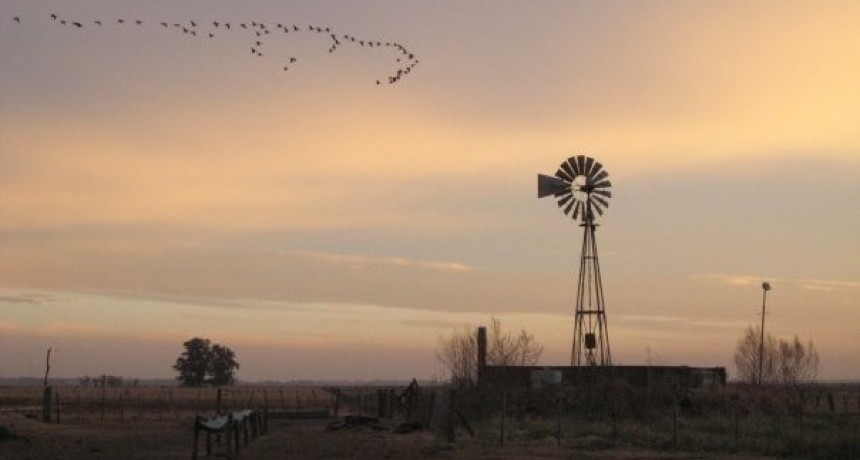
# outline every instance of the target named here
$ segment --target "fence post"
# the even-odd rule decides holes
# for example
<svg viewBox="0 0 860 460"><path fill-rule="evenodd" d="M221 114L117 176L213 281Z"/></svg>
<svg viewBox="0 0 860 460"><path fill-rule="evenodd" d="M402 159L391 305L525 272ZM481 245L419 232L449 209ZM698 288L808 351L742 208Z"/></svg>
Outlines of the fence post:
<svg viewBox="0 0 860 460"><path fill-rule="evenodd" d="M448 394L448 404L447 425L446 429L447 433L447 440L450 444L455 442L455 407L456 389L449 389Z"/></svg>
<svg viewBox="0 0 860 460"><path fill-rule="evenodd" d="M677 403L673 404L672 413L672 446L677 448L677 436L678 408Z"/></svg>
<svg viewBox="0 0 860 460"><path fill-rule="evenodd" d="M105 419L106 407L106 394L107 390L106 379L102 378L102 388L101 409L100 420L104 421Z"/></svg>
<svg viewBox="0 0 860 460"><path fill-rule="evenodd" d="M557 447L561 447L562 429L562 425L561 421L562 413L562 402L561 393L560 388L557 394L557 418L556 423L557 421L556 427L557 431L556 435L557 439Z"/></svg>
<svg viewBox="0 0 860 460"><path fill-rule="evenodd" d="M245 414L242 420L242 428L245 446L247 449L249 442L249 419L251 418L251 414Z"/></svg>
<svg viewBox="0 0 860 460"><path fill-rule="evenodd" d="M333 412L335 416L338 416L339 412L340 395L340 391L339 389L335 389L334 401L334 405Z"/></svg>
<svg viewBox="0 0 860 460"><path fill-rule="evenodd" d="M504 395L503 398L502 410L500 428L500 445L504 446L505 440L505 426L507 407L507 395Z"/></svg>
<svg viewBox="0 0 860 460"><path fill-rule="evenodd" d="M738 403L736 400L733 406L734 432L734 444L736 453L739 448L739 416Z"/></svg>
<svg viewBox="0 0 860 460"><path fill-rule="evenodd" d="M194 429L193 441L192 450L192 460L198 460L198 450L200 427L200 422L201 424L200 416L195 416Z"/></svg>
<svg viewBox="0 0 860 460"><path fill-rule="evenodd" d="M60 395L58 391L57 390L54 394L55 399L54 404L55 402L55 415L56 423L59 424L60 422Z"/></svg>
<svg viewBox="0 0 860 460"><path fill-rule="evenodd" d="M385 418L386 414L384 402L384 389L377 389L376 395L377 403L377 418Z"/></svg>
<svg viewBox="0 0 860 460"><path fill-rule="evenodd" d="M233 458L234 449L236 454L238 454L238 431L235 426L237 424L234 420L233 413L228 414L228 419L226 429L226 434L227 458ZM234 440L235 442L235 449L234 446Z"/></svg>

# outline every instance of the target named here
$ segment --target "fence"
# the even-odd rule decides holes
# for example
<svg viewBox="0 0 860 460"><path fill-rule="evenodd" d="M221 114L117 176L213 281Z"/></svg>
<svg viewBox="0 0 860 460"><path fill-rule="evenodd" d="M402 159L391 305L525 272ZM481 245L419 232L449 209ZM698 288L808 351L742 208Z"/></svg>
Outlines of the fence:
<svg viewBox="0 0 860 460"><path fill-rule="evenodd" d="M678 393L667 391L636 390L629 387L608 385L604 387L552 387L539 391L507 388L464 389L447 393L454 400L436 409L450 408L446 414L434 418L442 422L437 427L450 442L465 437L467 441L502 446L513 444L546 446L548 441L560 448L608 448L618 446L734 453L745 452L774 456L804 455L813 458L860 458L860 388L844 389L813 386L791 388L777 388L731 387L727 390Z"/></svg>
<svg viewBox="0 0 860 460"><path fill-rule="evenodd" d="M227 387L223 388L149 387L69 387L52 387L49 421L56 423L80 423L130 421L193 420L195 416L244 409L279 411L300 410L315 408L332 409L334 404L334 396L320 388L308 387ZM43 387L0 387L0 410L22 412L34 418L43 419Z"/></svg>
<svg viewBox="0 0 860 460"><path fill-rule="evenodd" d="M212 435L216 435L216 443L220 447L222 434L226 439L226 458L232 458L239 455L241 442L240 437L244 437L244 445L247 449L250 437L251 440L268 433L268 414L264 411L243 410L220 415L207 419L199 416L195 418L192 454L192 460L197 460L199 455L199 440L201 431L206 434L206 457L212 456Z"/></svg>

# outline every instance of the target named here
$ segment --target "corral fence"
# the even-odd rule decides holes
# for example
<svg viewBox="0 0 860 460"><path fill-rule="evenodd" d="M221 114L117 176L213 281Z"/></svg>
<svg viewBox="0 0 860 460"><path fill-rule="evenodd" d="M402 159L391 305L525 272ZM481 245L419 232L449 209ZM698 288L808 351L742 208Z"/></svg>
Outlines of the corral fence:
<svg viewBox="0 0 860 460"><path fill-rule="evenodd" d="M336 401L334 395L318 387L288 386L255 387L241 386L216 388L211 387L142 386L120 387L98 387L56 386L50 387L50 398L46 398L44 387L4 387L0 393L0 410L20 412L30 417L54 423L131 422L137 421L192 420L197 416L247 409L261 411L265 409L275 412L318 409L332 410ZM49 411L43 411L45 400L50 401Z"/></svg>
<svg viewBox="0 0 860 460"><path fill-rule="evenodd" d="M241 410L219 415L208 418L204 418L200 416L195 417L192 451L192 460L197 460L199 456L200 433L205 433L205 453L207 457L211 456L213 451L213 435L218 448L222 443L222 435L226 446L226 458L232 458L240 454L242 441L247 449L249 441L268 434L268 413L264 411Z"/></svg>
<svg viewBox="0 0 860 460"><path fill-rule="evenodd" d="M429 387L420 387L416 384L407 386L373 386L369 385L329 387L311 386L243 386L219 387L139 386L117 387L67 386L40 387L4 387L0 393L0 411L12 411L22 413L29 417L52 423L72 424L79 423L156 421L193 421L196 417L242 410L266 411L271 418L313 418L332 415L354 414L385 418L400 418L429 412L421 405L430 400L425 394Z"/></svg>
<svg viewBox="0 0 860 460"><path fill-rule="evenodd" d="M670 387L656 388L639 388L617 382L582 386L547 385L541 388L495 387L449 389L435 397L446 401L435 404L434 428L451 443L458 440L503 446L510 444L546 446L548 442L560 448L594 448L630 447L735 453L752 453L771 456L802 456L806 458L860 459L860 386L804 385L792 387L756 387L733 385L723 389L679 391Z"/></svg>

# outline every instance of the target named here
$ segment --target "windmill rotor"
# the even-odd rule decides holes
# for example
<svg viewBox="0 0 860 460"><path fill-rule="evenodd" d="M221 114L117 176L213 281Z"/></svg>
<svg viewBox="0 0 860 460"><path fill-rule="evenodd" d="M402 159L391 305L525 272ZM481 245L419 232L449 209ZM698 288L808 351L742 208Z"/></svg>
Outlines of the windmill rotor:
<svg viewBox="0 0 860 460"><path fill-rule="evenodd" d="M603 167L601 163L590 157L583 155L577 155L567 159L560 164L554 176L538 174L538 199L552 195L557 201L559 208L572 219L586 222L594 217L594 210L600 216L609 205L611 181L607 180L609 174Z"/></svg>

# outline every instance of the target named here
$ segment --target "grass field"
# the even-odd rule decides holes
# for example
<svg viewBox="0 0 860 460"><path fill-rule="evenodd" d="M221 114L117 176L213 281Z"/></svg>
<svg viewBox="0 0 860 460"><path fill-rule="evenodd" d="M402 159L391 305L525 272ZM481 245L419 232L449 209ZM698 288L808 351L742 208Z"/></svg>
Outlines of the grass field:
<svg viewBox="0 0 860 460"><path fill-rule="evenodd" d="M244 458L265 459L296 458L592 458L596 459L661 458L744 459L773 458L860 459L860 388L852 386L815 386L801 393L794 391L729 386L725 391L693 395L690 401L647 403L645 394L612 395L607 401L579 389L567 395L547 395L543 400L531 394L525 400L509 392L501 407L495 399L479 407L462 392L453 405L462 419L443 413L431 429L407 434L367 429L328 431L325 426L332 419L312 420L271 419L270 434L252 443L243 453ZM155 459L190 459L194 416L214 414L218 390L169 387L126 387L122 388L58 387L61 423L44 423L37 420L42 387L0 387L0 440L0 459L90 459L94 458ZM334 393L321 387L237 387L222 390L222 409L253 408L281 411L334 407ZM340 412L375 414L375 387L344 388L339 403ZM447 419L452 421L456 442L449 442ZM381 419L382 426L394 427L401 419ZM442 387L421 394L447 395ZM448 407L438 401L434 407Z"/></svg>

